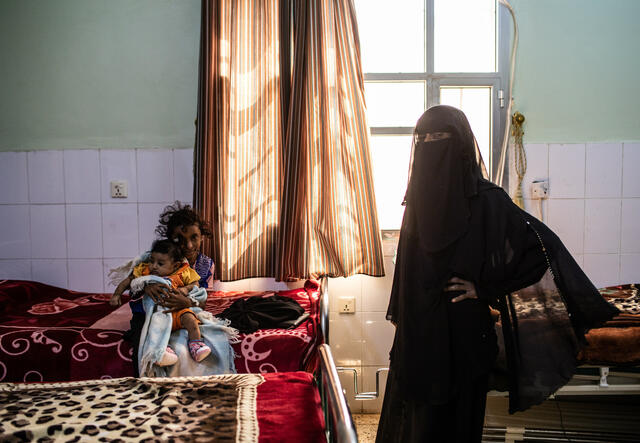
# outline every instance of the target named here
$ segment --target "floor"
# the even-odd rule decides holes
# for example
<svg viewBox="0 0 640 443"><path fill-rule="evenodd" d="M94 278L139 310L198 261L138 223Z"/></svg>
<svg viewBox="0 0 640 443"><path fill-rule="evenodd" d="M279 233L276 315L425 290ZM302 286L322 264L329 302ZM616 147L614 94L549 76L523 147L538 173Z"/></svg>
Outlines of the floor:
<svg viewBox="0 0 640 443"><path fill-rule="evenodd" d="M508 411L508 400L504 397L488 397L485 419L485 441L504 441L509 439L489 440L487 430L493 429L495 433L505 438L505 430L518 435L518 429L539 429L554 434L555 441L624 442L640 442L640 396L564 396L550 399L525 411L511 415ZM530 441L534 439L532 432L527 431L519 438L514 434L514 441ZM526 434L532 434L529 439Z"/></svg>
<svg viewBox="0 0 640 443"><path fill-rule="evenodd" d="M614 396L610 397L566 397L548 400L524 412L512 415L508 414L508 399L501 397L488 397L483 442L551 441L590 442L640 442L640 396ZM374 443L380 414L353 414L359 443ZM537 432L532 429L544 430Z"/></svg>
<svg viewBox="0 0 640 443"><path fill-rule="evenodd" d="M358 438L359 443L371 443L375 442L376 433L380 414L353 414L353 417L357 432Z"/></svg>

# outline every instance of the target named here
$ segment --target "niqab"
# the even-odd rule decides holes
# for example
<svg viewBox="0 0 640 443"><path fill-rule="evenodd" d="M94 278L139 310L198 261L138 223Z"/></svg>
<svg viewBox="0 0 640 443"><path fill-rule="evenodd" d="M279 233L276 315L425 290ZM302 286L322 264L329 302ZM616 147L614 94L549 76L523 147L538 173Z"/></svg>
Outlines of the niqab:
<svg viewBox="0 0 640 443"><path fill-rule="evenodd" d="M467 230L470 213L467 199L477 194L478 180L487 175L477 144L466 116L458 109L443 105L433 107L426 111L418 121L415 127L409 172L409 179L404 204L412 208L412 224L402 228L412 230L419 240L421 247L430 252L440 251L457 239Z"/></svg>

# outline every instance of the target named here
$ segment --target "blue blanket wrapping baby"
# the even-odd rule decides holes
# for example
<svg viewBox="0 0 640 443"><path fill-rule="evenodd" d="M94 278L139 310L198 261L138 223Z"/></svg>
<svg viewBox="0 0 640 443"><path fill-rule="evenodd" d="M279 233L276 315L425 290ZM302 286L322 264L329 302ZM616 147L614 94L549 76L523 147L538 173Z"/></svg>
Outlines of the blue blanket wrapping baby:
<svg viewBox="0 0 640 443"><path fill-rule="evenodd" d="M172 320L170 312L158 305L149 297L145 295L143 299L143 304L145 312L145 322L142 330L138 356L140 376L157 377L194 376L236 373L234 362L234 353L231 343L237 341L238 331L229 326L229 321L217 318L208 312L196 307L191 308L201 322L200 329L202 337L207 345L211 348L211 354L200 362L194 361L189 354L188 343L188 332L184 329L171 331ZM161 277L151 275L133 279L131 286L131 291L141 290L145 284L167 284L166 280ZM178 362L171 366L160 367L155 364L162 356L168 344L178 356ZM188 296L203 304L207 298L206 290L199 288L194 288Z"/></svg>

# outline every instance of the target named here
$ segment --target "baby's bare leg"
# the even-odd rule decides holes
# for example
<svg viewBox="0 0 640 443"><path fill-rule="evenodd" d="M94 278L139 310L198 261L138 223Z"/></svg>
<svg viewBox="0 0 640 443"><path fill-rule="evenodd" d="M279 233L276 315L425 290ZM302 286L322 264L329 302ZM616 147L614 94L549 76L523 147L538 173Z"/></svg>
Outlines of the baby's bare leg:
<svg viewBox="0 0 640 443"><path fill-rule="evenodd" d="M188 331L189 340L196 340L201 338L201 336L197 319L193 312L185 312L180 318L181 323L184 328Z"/></svg>

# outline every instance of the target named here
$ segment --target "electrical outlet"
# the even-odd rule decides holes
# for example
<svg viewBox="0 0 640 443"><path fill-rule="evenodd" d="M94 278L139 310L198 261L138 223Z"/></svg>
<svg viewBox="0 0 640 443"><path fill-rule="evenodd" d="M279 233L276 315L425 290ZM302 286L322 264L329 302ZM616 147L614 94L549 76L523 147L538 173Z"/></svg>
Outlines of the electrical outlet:
<svg viewBox="0 0 640 443"><path fill-rule="evenodd" d="M339 297L339 312L342 313L355 313L355 297Z"/></svg>
<svg viewBox="0 0 640 443"><path fill-rule="evenodd" d="M128 189L126 180L114 180L110 182L111 196L113 198L128 198Z"/></svg>
<svg viewBox="0 0 640 443"><path fill-rule="evenodd" d="M537 180L532 182L530 189L531 191L531 199L544 199L548 197L548 180Z"/></svg>

